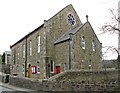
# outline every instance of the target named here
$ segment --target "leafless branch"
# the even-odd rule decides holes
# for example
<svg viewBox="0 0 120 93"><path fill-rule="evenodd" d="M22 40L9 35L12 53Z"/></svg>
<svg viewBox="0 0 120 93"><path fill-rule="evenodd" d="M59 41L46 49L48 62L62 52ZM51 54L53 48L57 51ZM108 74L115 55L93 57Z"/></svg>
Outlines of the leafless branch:
<svg viewBox="0 0 120 93"><path fill-rule="evenodd" d="M112 51L114 54L116 52L119 56L119 53L117 49L118 48L116 48L112 46L104 46L101 48L107 48L107 50L103 53L107 53L107 51Z"/></svg>
<svg viewBox="0 0 120 93"><path fill-rule="evenodd" d="M112 15L111 20L103 25L103 26L99 28L101 32L102 31L103 32L99 34L110 33L111 34L120 32L120 29L118 27L118 22L120 22L120 18L116 15L118 15L118 10L117 10L116 14L114 9L110 9L110 11Z"/></svg>

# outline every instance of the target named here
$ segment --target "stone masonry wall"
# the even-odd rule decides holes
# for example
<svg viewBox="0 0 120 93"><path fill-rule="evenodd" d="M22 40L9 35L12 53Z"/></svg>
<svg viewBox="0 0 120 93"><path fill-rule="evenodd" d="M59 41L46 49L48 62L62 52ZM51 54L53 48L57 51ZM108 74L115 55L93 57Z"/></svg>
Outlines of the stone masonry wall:
<svg viewBox="0 0 120 93"><path fill-rule="evenodd" d="M68 80L52 80L54 81L48 80L42 80L32 79L24 78L12 77L11 75L9 84L16 86L19 86L20 87L32 89L38 91L42 90L43 91L120 91L118 84L118 81L115 79L109 80L109 79L103 82L102 81L98 82L100 81L83 80L76 81ZM86 74L86 72L83 73Z"/></svg>

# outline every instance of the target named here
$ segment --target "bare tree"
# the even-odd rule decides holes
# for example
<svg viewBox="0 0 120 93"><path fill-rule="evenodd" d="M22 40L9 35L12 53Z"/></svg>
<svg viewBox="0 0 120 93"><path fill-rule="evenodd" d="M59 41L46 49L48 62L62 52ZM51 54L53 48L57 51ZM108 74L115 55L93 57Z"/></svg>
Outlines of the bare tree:
<svg viewBox="0 0 120 93"><path fill-rule="evenodd" d="M116 33L120 32L120 29L118 27L118 23L120 23L120 17L118 17L118 13L119 9L118 10L110 9L110 10L112 17L111 17L109 22L107 22L99 29L103 32L101 33L108 33L106 32L111 33Z"/></svg>
<svg viewBox="0 0 120 93"><path fill-rule="evenodd" d="M115 33L120 35L120 28L119 30L120 26L119 28L120 24L120 16L119 18L118 13L120 13L120 9L116 10L112 9L110 9L110 11L112 15L112 16L109 22L105 23L100 29L102 32L103 33L110 33L111 34ZM118 59L117 57L118 63L117 61L118 75L118 85L120 85L120 52L119 47L118 45L118 49L111 46L104 46L102 47L107 47L107 51L110 50L117 53L118 55ZM119 39L120 41L120 37L119 35ZM119 42L118 44L120 44Z"/></svg>
<svg viewBox="0 0 120 93"><path fill-rule="evenodd" d="M109 22L107 22L100 28L100 30L102 33L99 34L110 33L111 34L115 33L115 34L119 34L120 33L120 30L118 26L118 24L120 24L120 17L118 16L118 12L120 12L120 10L118 9L116 10L115 9L110 9L111 14L112 15L110 19ZM118 57L120 57L120 54L117 48L114 48L113 46L112 47L108 46L108 49L110 49L110 50L115 50L117 53L118 54ZM103 46L103 47L106 47L106 46ZM119 39L120 39L120 36ZM119 58L118 58L119 59ZM120 61L120 60L119 61Z"/></svg>

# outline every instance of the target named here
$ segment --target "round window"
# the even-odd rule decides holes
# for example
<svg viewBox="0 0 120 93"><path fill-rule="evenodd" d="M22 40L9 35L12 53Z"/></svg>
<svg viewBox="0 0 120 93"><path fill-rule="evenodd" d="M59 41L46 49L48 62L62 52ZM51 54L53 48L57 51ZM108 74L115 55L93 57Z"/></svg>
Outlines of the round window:
<svg viewBox="0 0 120 93"><path fill-rule="evenodd" d="M75 23L75 19L73 15L72 14L68 14L67 18L68 16L68 22L72 25L76 24Z"/></svg>

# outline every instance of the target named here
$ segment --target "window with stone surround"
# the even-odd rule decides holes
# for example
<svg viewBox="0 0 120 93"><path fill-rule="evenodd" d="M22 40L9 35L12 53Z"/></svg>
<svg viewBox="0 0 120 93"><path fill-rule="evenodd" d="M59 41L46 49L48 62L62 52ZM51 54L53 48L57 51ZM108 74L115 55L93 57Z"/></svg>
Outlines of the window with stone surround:
<svg viewBox="0 0 120 93"><path fill-rule="evenodd" d="M19 46L17 49L17 57L19 61Z"/></svg>
<svg viewBox="0 0 120 93"><path fill-rule="evenodd" d="M93 39L92 44L92 50L95 51L95 41Z"/></svg>
<svg viewBox="0 0 120 93"><path fill-rule="evenodd" d="M15 55L15 49L13 49L12 52L12 61L14 62L14 66L16 62Z"/></svg>
<svg viewBox="0 0 120 93"><path fill-rule="evenodd" d="M29 55L32 56L32 41L29 41Z"/></svg>
<svg viewBox="0 0 120 93"><path fill-rule="evenodd" d="M68 64L64 63L64 71L68 70L67 69L67 65Z"/></svg>
<svg viewBox="0 0 120 93"><path fill-rule="evenodd" d="M82 48L85 49L86 45L85 41L85 37L83 35L82 38Z"/></svg>
<svg viewBox="0 0 120 93"><path fill-rule="evenodd" d="M73 15L74 14L69 13L67 17L68 17L68 21L71 25L75 25L75 19Z"/></svg>
<svg viewBox="0 0 120 93"><path fill-rule="evenodd" d="M91 58L88 62L88 66L90 71L92 71L92 62Z"/></svg>
<svg viewBox="0 0 120 93"><path fill-rule="evenodd" d="M37 40L37 52L40 53L40 35L38 35Z"/></svg>
<svg viewBox="0 0 120 93"><path fill-rule="evenodd" d="M19 73L19 65L17 63L16 68L17 73Z"/></svg>
<svg viewBox="0 0 120 93"><path fill-rule="evenodd" d="M23 58L25 58L25 44L23 44Z"/></svg>
<svg viewBox="0 0 120 93"><path fill-rule="evenodd" d="M26 65L22 64L22 72L23 76L25 73L25 66Z"/></svg>
<svg viewBox="0 0 120 93"><path fill-rule="evenodd" d="M51 73L54 73L54 61L52 59L50 63L51 65L50 64L51 67Z"/></svg>
<svg viewBox="0 0 120 93"><path fill-rule="evenodd" d="M40 63L41 62L37 61L37 73L40 74Z"/></svg>

